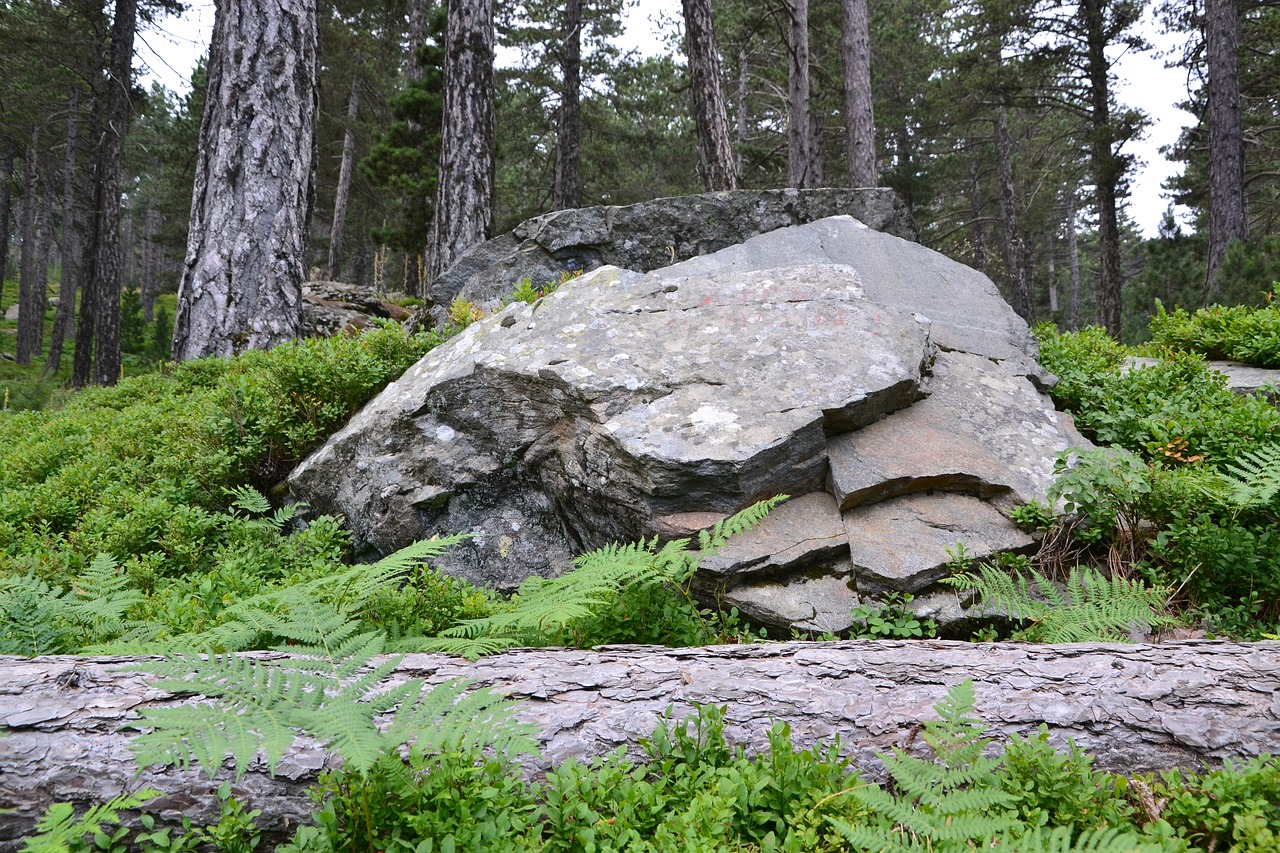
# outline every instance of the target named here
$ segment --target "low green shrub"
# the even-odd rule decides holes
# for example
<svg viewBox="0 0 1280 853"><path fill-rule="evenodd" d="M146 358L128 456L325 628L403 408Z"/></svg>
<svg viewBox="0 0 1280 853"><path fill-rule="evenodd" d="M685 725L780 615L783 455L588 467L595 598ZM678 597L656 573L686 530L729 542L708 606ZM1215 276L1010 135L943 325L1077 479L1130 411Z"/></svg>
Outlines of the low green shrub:
<svg viewBox="0 0 1280 853"><path fill-rule="evenodd" d="M1208 358L1234 360L1268 368L1280 367L1280 303L1275 301L1275 295L1280 293L1280 284L1272 283L1273 291L1267 294L1265 304L1259 307L1245 305L1227 306L1216 305L1190 313L1179 307L1171 313L1158 304L1156 314L1151 320L1151 343L1158 350L1192 352L1201 354Z"/></svg>

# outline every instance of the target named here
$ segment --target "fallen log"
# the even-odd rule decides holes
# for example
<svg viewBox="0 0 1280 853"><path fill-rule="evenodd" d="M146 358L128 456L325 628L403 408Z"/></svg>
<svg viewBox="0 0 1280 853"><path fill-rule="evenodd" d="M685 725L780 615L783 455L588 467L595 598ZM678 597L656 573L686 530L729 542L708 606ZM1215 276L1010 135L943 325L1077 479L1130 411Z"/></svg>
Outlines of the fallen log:
<svg viewBox="0 0 1280 853"><path fill-rule="evenodd" d="M1043 721L1059 746L1071 738L1097 757L1097 767L1125 773L1204 765L1280 751L1280 641L1249 644L1189 641L1153 645L1081 644L1059 646L935 641L852 641L828 643L787 643L680 649L621 645L594 651L555 649L517 650L474 662L430 654L406 655L387 684L419 676L434 684L462 676L521 700L523 718L537 730L543 753L525 760L529 773L566 759L600 756L649 736L669 705L681 717L698 704L727 706L727 737L753 751L767 747L766 733L775 719L790 723L795 743L804 746L840 739L845 753L869 774L881 771L875 754L905 743L951 685L973 678L979 711L993 737L1032 733ZM120 729L146 707L192 700L158 690L147 675L124 670L140 658L0 658L0 849L13 850L52 801L99 802L146 785L163 792L148 808L161 823L216 820L218 784L232 776L226 767L211 781L200 771L136 767L128 745L135 732ZM272 776L260 762L232 787L235 797L264 812L261 824L277 838L290 832L314 807L304 790L334 759L315 743L300 737Z"/></svg>

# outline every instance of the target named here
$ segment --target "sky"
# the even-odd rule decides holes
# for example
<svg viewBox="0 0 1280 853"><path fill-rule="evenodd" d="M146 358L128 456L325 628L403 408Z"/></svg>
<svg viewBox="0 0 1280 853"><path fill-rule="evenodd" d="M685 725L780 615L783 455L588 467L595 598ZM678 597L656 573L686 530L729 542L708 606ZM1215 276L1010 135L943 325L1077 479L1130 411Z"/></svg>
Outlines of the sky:
<svg viewBox="0 0 1280 853"><path fill-rule="evenodd" d="M1155 52L1131 52L1119 57L1116 69L1118 80L1117 99L1123 104L1143 109L1152 120L1143 137L1125 148L1139 160L1132 184L1128 210L1143 236L1154 237L1169 202L1161 186L1180 166L1167 160L1159 149L1177 140L1183 126L1193 124L1193 117L1174 106L1186 98L1185 71L1165 68L1163 58L1158 57L1179 47L1177 38L1161 34L1154 20L1154 13L1148 8L1139 30L1156 48ZM186 92L191 70L207 48L213 24L214 8L212 0L188 0L189 10L180 18L163 19L158 26L139 33L138 55L149 76L173 91ZM664 50L661 22L674 20L680 13L680 0L638 0L627 10L625 45L650 54Z"/></svg>

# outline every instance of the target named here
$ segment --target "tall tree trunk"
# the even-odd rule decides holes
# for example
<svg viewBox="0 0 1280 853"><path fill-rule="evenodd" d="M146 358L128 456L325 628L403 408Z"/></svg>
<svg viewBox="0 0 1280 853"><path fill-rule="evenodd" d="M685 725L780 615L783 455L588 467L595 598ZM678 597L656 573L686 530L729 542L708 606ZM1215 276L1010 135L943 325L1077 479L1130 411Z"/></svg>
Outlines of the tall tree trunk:
<svg viewBox="0 0 1280 853"><path fill-rule="evenodd" d="M38 275L39 252L38 241L40 194L38 166L41 127L37 123L33 128L24 158L25 165L24 176L22 234L19 275L19 313L16 346L16 362L28 366L39 351L37 327L43 323L44 294L42 285L44 276Z"/></svg>
<svg viewBox="0 0 1280 853"><path fill-rule="evenodd" d="M59 303L56 310L44 372L46 376L55 375L59 369L64 341L71 331L74 318L75 298L79 283L82 249L77 215L79 210L76 183L76 151L78 131L79 87L73 85L69 96L64 159L62 214L61 274L59 288Z"/></svg>
<svg viewBox="0 0 1280 853"><path fill-rule="evenodd" d="M1080 316L1081 290L1079 254L1077 235L1076 202L1076 188L1073 184L1066 195L1067 203L1066 220L1069 267L1070 299L1068 325L1071 330L1078 330L1080 326Z"/></svg>
<svg viewBox="0 0 1280 853"><path fill-rule="evenodd" d="M250 349L265 349L297 338L301 329L301 291L308 260L308 223L314 200L314 133L317 104L317 17L315 0L228 0L218 6L208 66L206 106L202 122L188 242L174 331L172 357L177 361L210 356L228 357Z"/></svg>
<svg viewBox="0 0 1280 853"><path fill-rule="evenodd" d="M740 151L745 146L748 138L749 122L749 115L748 106L750 78L746 52L745 48L740 48L738 53L739 69L737 85L736 136L736 143Z"/></svg>
<svg viewBox="0 0 1280 853"><path fill-rule="evenodd" d="M95 345L93 380L97 385L113 385L119 380L121 365L120 336L120 305L122 260L121 231L124 144L130 118L133 46L137 20L137 0L116 0L111 33L111 53L106 94L106 125L99 156L100 161L95 203L99 224L94 278Z"/></svg>
<svg viewBox="0 0 1280 853"><path fill-rule="evenodd" d="M55 238L53 217L55 194L52 180L47 175L42 181L42 205L37 230L36 284L37 291L33 306L39 321L35 325L35 339L32 351L33 357L38 357L44 346L44 337L45 315L47 310L49 273L52 265Z"/></svg>
<svg viewBox="0 0 1280 853"><path fill-rule="evenodd" d="M492 224L494 189L494 108L493 63L494 59L493 0L448 0L440 165L434 217L431 231L429 269L432 282L465 250L487 238Z"/></svg>
<svg viewBox="0 0 1280 853"><path fill-rule="evenodd" d="M1121 330L1121 274L1119 258L1119 234L1117 210L1117 187L1125 166L1115 150L1115 131L1110 118L1109 64L1106 56L1107 36L1105 7L1108 0L1083 0L1079 10L1084 17L1091 110L1090 161L1096 196L1096 211L1098 219L1099 267L1098 301L1100 321L1110 335L1118 340Z"/></svg>
<svg viewBox="0 0 1280 853"><path fill-rule="evenodd" d="M846 146L849 187L874 187L877 183L874 120L871 84L871 62L867 0L843 0L842 45Z"/></svg>
<svg viewBox="0 0 1280 853"><path fill-rule="evenodd" d="M1030 272L1026 263L1026 251L1018 220L1012 159L1006 107L1001 105L996 108L994 121L995 143L1001 214L1004 230L1004 252L1012 293L1011 304L1016 313L1030 324L1035 322L1035 310Z"/></svg>
<svg viewBox="0 0 1280 853"><path fill-rule="evenodd" d="M737 160L730 137L726 106L722 87L720 59L715 35L711 0L682 0L692 100L699 147L699 160L705 188L710 192L736 190L738 177ZM738 107L745 112L745 100Z"/></svg>
<svg viewBox="0 0 1280 853"><path fill-rule="evenodd" d="M359 107L359 79L353 75L347 106L347 125L344 132L342 155L338 184L336 189L327 266L325 275L328 280L334 281L339 280L345 231L345 222L354 168L355 144L355 123L358 117Z"/></svg>
<svg viewBox="0 0 1280 853"><path fill-rule="evenodd" d="M13 171L15 152L15 145L12 140L6 140L5 152L0 169L0 302L2 302L3 284L7 272L10 241L11 217L11 207L12 201L10 187Z"/></svg>
<svg viewBox="0 0 1280 853"><path fill-rule="evenodd" d="M986 231L983 220L983 215L980 178L981 174L981 165L978 157L970 157L970 171L969 194L971 228L973 235L973 266L985 275L990 275L986 241Z"/></svg>
<svg viewBox="0 0 1280 853"><path fill-rule="evenodd" d="M577 208L580 204L580 86L581 64L581 0L566 0L561 56L562 86L558 120L555 174L553 190L553 208L557 210Z"/></svg>
<svg viewBox="0 0 1280 853"><path fill-rule="evenodd" d="M1242 120L1242 102L1239 67L1240 16L1236 0L1205 0L1205 34L1207 46L1209 150L1209 245L1207 271L1207 302L1214 299L1221 293L1218 273L1230 244L1248 238L1244 181L1245 177Z"/></svg>
<svg viewBox="0 0 1280 853"><path fill-rule="evenodd" d="M418 50L426 44L431 10L434 0L410 0L409 7L409 28L408 32L409 46L409 57L407 75L410 80L417 81L422 79L424 70L418 60Z"/></svg>
<svg viewBox="0 0 1280 853"><path fill-rule="evenodd" d="M105 0L99 0L99 5L94 17L93 61L90 87L91 99L89 112L91 149L89 160L85 167L87 192L87 219L83 236L81 260L81 285L80 308L76 323L72 373L72 385L76 387L87 385L91 379L93 350L96 328L96 302L98 245L102 237L97 202L100 173L104 167L101 158L104 139L106 89L104 81L105 63L104 44L106 40L105 15Z"/></svg>
<svg viewBox="0 0 1280 853"><path fill-rule="evenodd" d="M163 249L156 241L161 222L161 214L152 201L148 203L144 219L143 254L143 268L141 280L140 299L145 321L149 323L154 321L154 306L160 290L160 278L164 257Z"/></svg>
<svg viewBox="0 0 1280 853"><path fill-rule="evenodd" d="M811 159L813 145L812 132L809 115L810 88L808 26L808 0L782 0L790 19L788 47L789 56L788 91L788 185L797 188L806 188L812 186Z"/></svg>

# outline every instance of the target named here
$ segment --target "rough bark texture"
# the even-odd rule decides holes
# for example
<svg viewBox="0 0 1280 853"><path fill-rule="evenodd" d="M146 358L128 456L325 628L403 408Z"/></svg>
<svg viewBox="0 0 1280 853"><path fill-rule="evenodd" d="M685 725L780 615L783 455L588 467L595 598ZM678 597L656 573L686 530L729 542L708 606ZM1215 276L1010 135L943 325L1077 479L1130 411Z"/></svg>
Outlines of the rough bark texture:
<svg viewBox="0 0 1280 853"><path fill-rule="evenodd" d="M95 344L92 379L96 385L114 385L120 377L121 365L120 334L120 307L122 260L121 231L124 146L130 120L133 46L137 21L137 0L117 0L111 30L111 53L107 79L105 130L97 156L99 160L95 198L98 223L94 277Z"/></svg>
<svg viewBox="0 0 1280 853"><path fill-rule="evenodd" d="M299 337L301 317L301 286L306 275L309 219L314 197L314 131L317 102L317 24L315 0L229 0L218 5L208 69L207 101L202 123L186 260L179 295L172 351L174 360L233 355L249 349L264 349Z"/></svg>
<svg viewBox="0 0 1280 853"><path fill-rule="evenodd" d="M782 0L789 17L788 130L788 185L797 188L813 187L810 165L813 142L809 113L810 88L809 75L808 0Z"/></svg>
<svg viewBox="0 0 1280 853"><path fill-rule="evenodd" d="M25 155L23 199L22 240L19 269L19 311L16 346L16 362L27 366L39 351L37 328L42 324L44 302L43 277L38 274L39 185L38 162L41 126L37 123L32 131Z"/></svg>
<svg viewBox="0 0 1280 853"><path fill-rule="evenodd" d="M68 106L68 117L65 138L64 165L62 199L62 240L60 251L62 265L59 289L59 301L51 333L50 345L44 371L46 375L53 375L59 369L64 342L71 331L74 318L75 296L78 288L81 262L81 237L79 228L76 186L76 152L78 129L79 86L72 86Z"/></svg>
<svg viewBox="0 0 1280 853"><path fill-rule="evenodd" d="M164 250L156 241L161 223L161 212L150 202L144 215L143 251L140 298L144 318L147 323L154 322L154 311L155 303L160 291L161 284L159 280L165 256Z"/></svg>
<svg viewBox="0 0 1280 853"><path fill-rule="evenodd" d="M715 37L711 0L682 0L693 109L699 144L699 159L705 188L709 191L727 191L737 189L737 159L730 138L727 111L722 87L720 59ZM739 117L740 128L745 128L745 117Z"/></svg>
<svg viewBox="0 0 1280 853"><path fill-rule="evenodd" d="M1220 293L1218 271L1232 242L1247 239L1247 226L1244 184L1245 179L1239 59L1240 16L1236 0L1205 0L1205 33L1207 46L1209 131L1209 247L1207 271L1208 294L1210 301Z"/></svg>
<svg viewBox="0 0 1280 853"><path fill-rule="evenodd" d="M360 96L358 78L353 76L347 104L347 125L344 133L342 155L338 183L336 188L326 275L327 280L339 280L345 231L345 222L355 164L355 123L358 117Z"/></svg>
<svg viewBox="0 0 1280 853"><path fill-rule="evenodd" d="M1114 128L1110 119L1109 63L1105 52L1108 42L1106 11L1107 0L1085 0L1080 4L1087 54L1086 59L1091 105L1091 125L1090 156L1092 176L1095 187L1095 205L1098 221L1097 227L1099 250L1098 319L1112 337L1119 339L1121 328L1121 274L1119 256L1119 232L1117 210L1117 187L1124 170L1123 162L1116 152Z"/></svg>
<svg viewBox="0 0 1280 853"><path fill-rule="evenodd" d="M727 736L755 751L767 748L766 734L775 719L789 722L797 744L829 743L838 735L845 753L873 776L882 773L875 754L912 741L912 730L920 721L935 718L932 708L954 684L973 678L979 712L994 737L1029 733L1046 722L1052 742L1061 748L1069 737L1098 757L1097 767L1126 774L1280 751L1280 643L1235 644L1197 641L1153 645L1032 645L949 642L864 641L669 649L633 646L598 650L519 650L471 663L438 655L407 655L390 681L420 676L432 683L458 677L473 678L477 687L494 687L522 703L521 717L537 730L543 752L526 763L531 773L571 757L601 756L650 735L668 705L681 717L698 704L727 705ZM151 768L138 775L127 746L133 732L117 730L145 707L171 705L179 700L150 686L146 676L121 671L128 659L57 658L0 659L0 810L0 849L12 850L43 808L57 800L98 801L148 784L162 791L159 820L174 823L185 813L198 821L215 819L217 782L196 773ZM305 819L312 805L301 791L331 759L313 743L299 738L272 778L258 765L232 786L236 796L265 811L261 823L277 834Z"/></svg>
<svg viewBox="0 0 1280 853"><path fill-rule="evenodd" d="M558 120L555 175L553 190L553 209L558 210L577 208L580 202L580 89L581 63L581 0L566 0L561 52L562 87Z"/></svg>
<svg viewBox="0 0 1280 853"><path fill-rule="evenodd" d="M1017 314L1030 324L1035 323L1035 308L1032 290L1030 270L1026 262L1026 253L1022 233L1018 222L1010 139L1006 110L1003 105L996 108L994 123L995 142L1001 214L1005 238L1003 242L1008 278L1011 284L1012 294L1011 304Z"/></svg>
<svg viewBox="0 0 1280 853"><path fill-rule="evenodd" d="M846 148L849 187L869 187L877 184L874 120L871 83L871 57L867 0L843 0L842 50L844 78Z"/></svg>
<svg viewBox="0 0 1280 853"><path fill-rule="evenodd" d="M462 252L489 237L492 223L495 175L493 62L494 58L493 0L448 0L446 38L445 77L440 164L435 210L430 239L429 280L434 281Z"/></svg>

